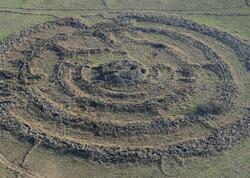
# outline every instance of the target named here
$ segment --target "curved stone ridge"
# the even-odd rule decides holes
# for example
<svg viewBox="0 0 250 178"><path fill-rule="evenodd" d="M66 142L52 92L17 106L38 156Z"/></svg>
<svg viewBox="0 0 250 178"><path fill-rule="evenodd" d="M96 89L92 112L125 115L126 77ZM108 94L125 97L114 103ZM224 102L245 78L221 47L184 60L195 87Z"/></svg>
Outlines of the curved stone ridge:
<svg viewBox="0 0 250 178"><path fill-rule="evenodd" d="M128 13L118 16L114 21L97 24L88 28L79 18L65 18L46 23L24 30L20 34L14 35L0 45L1 56L0 81L0 113L2 117L0 121L0 127L10 132L19 138L31 142L40 140L44 147L51 148L65 154L70 153L90 160L117 163L137 162L145 164L159 162L162 156L209 156L230 148L242 138L249 136L249 121L248 109L241 100L241 87L237 81L241 81L241 75L237 75L231 61L238 62L245 67L243 72L248 75L250 45L227 33L181 18ZM237 111L242 113L232 119L229 115ZM223 49L228 55L223 54Z"/></svg>

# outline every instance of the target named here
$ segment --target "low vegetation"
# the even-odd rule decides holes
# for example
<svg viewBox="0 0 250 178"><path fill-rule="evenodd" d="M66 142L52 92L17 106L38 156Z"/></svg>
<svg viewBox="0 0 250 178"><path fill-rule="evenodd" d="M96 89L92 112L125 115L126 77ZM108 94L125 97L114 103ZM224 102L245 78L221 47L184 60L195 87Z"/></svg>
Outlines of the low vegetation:
<svg viewBox="0 0 250 178"><path fill-rule="evenodd" d="M0 65L0 130L0 177L83 177L247 177L249 173L249 101L249 57L250 53L249 8L248 1L202 1L190 0L180 3L172 0L162 1L124 1L102 0L90 1L86 0L62 2L61 0L28 0L18 1L0 2L0 22L5 25L0 27Z"/></svg>

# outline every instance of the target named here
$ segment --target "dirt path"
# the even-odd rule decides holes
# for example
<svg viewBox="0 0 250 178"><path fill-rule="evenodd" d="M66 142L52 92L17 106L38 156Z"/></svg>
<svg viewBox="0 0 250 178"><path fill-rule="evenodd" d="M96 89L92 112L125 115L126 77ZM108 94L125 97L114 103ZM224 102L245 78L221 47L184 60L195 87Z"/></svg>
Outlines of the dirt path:
<svg viewBox="0 0 250 178"><path fill-rule="evenodd" d="M8 168L28 178L45 178L45 177L38 174L36 174L26 169L20 167L14 164L10 161L4 156L0 153L0 164L2 164L6 166Z"/></svg>
<svg viewBox="0 0 250 178"><path fill-rule="evenodd" d="M0 7L0 9L7 10L18 10L33 11L93 11L108 10L106 9L113 11L131 11L129 10L136 11L153 11L172 12L186 12L195 11L214 10L222 10L239 9L244 8L247 6L245 5L240 5L229 7L213 7L205 9L195 8L186 8L180 9L182 8L173 9L155 8L109 8L108 4L107 4L106 0L101 0L103 5L106 8L27 8L21 7L17 8L13 7ZM250 4L248 1L249 0L247 0L247 4Z"/></svg>
<svg viewBox="0 0 250 178"><path fill-rule="evenodd" d="M101 1L103 5L106 9L109 9L108 5L106 0L101 0Z"/></svg>
<svg viewBox="0 0 250 178"><path fill-rule="evenodd" d="M22 161L21 166L23 167L27 161L29 156L32 152L32 151L36 149L41 142L40 139L38 142L37 140L37 144L36 142L33 147L26 153Z"/></svg>
<svg viewBox="0 0 250 178"><path fill-rule="evenodd" d="M204 0L199 0L200 3L206 6L210 5L208 3L203 1Z"/></svg>
<svg viewBox="0 0 250 178"><path fill-rule="evenodd" d="M46 13L41 13L27 12L16 11L10 10L0 10L0 13L10 13L15 14L28 15L43 16L49 16L55 18L60 18L58 16Z"/></svg>
<svg viewBox="0 0 250 178"><path fill-rule="evenodd" d="M29 157L29 156L33 151L34 150L36 149L41 142L40 140L32 146L30 150L29 149L23 158L22 161L20 165L23 169L25 165ZM17 177L17 178L21 178L21 175L23 174L19 173Z"/></svg>
<svg viewBox="0 0 250 178"><path fill-rule="evenodd" d="M17 11L13 9L14 10L0 10L0 13L4 13L19 14L25 15L42 16L48 16L54 18L60 18L60 16L52 15L54 14L44 13L39 13L31 12L27 10L23 9L21 11ZM207 13L209 12L205 13L198 13L192 12L188 12L186 13L182 13L185 15L203 16L250 16L250 13ZM112 11L113 10L115 9L111 9L107 6L106 8ZM141 10L139 9L136 11L143 11L145 10ZM158 10L161 11L166 11L164 10ZM250 6L250 2L249 5L247 6ZM0 9L2 9L1 6ZM101 0L103 1L105 0Z"/></svg>

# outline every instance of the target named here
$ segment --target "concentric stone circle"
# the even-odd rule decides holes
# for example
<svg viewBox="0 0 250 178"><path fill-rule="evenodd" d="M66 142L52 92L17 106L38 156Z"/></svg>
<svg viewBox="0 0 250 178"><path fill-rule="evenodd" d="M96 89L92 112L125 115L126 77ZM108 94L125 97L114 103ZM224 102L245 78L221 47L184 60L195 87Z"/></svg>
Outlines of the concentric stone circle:
<svg viewBox="0 0 250 178"><path fill-rule="evenodd" d="M92 26L85 25L81 18L65 18L45 23L23 31L18 35L14 35L1 45L1 66L0 70L1 106L1 127L21 139L31 142L40 140L44 147L55 149L59 152L79 156L90 160L117 163L137 162L142 163L158 163L164 155L185 157L192 156L203 156L212 155L229 148L242 138L249 136L249 122L248 111L240 97L242 93L239 85L240 75L236 75L235 67L231 61L237 62L244 67L245 74L249 75L250 48L249 44L230 34L178 17L168 17L149 14L136 14L131 13L118 16L112 21L99 23ZM224 119L231 113L235 112L235 107L242 112L239 116L231 119ZM224 52L231 54L227 56Z"/></svg>

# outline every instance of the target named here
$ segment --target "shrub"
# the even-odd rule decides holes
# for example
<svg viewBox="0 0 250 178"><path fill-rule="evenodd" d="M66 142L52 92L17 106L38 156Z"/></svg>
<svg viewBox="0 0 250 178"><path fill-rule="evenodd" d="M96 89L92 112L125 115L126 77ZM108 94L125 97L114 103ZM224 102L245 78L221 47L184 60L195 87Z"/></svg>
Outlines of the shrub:
<svg viewBox="0 0 250 178"><path fill-rule="evenodd" d="M208 103L199 105L196 109L197 114L202 116L206 116L210 114L217 115L221 114L223 113L225 109L224 109L223 105L219 104L215 102L210 102Z"/></svg>

